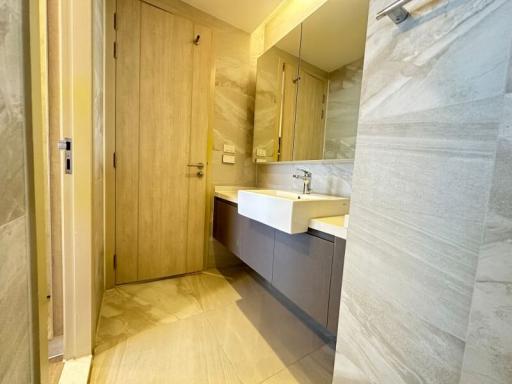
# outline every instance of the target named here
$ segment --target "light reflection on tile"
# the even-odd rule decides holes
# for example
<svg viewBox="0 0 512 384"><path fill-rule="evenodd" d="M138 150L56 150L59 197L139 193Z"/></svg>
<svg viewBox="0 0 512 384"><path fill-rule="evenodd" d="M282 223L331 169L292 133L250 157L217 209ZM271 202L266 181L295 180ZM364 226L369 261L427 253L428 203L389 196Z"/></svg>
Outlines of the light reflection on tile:
<svg viewBox="0 0 512 384"><path fill-rule="evenodd" d="M323 379L331 375L333 362L322 340L281 304L243 268L234 268L221 271L214 269L197 274L141 284L123 285L106 292L102 308L90 383L199 383L260 383L285 370L291 365L290 371L299 373L309 367L315 367L315 373ZM307 375L294 382L309 383Z"/></svg>
<svg viewBox="0 0 512 384"><path fill-rule="evenodd" d="M323 346L323 347L301 359L284 370L273 376L269 379L264 381L263 384L332 384L332 375L334 360L334 350L327 346Z"/></svg>

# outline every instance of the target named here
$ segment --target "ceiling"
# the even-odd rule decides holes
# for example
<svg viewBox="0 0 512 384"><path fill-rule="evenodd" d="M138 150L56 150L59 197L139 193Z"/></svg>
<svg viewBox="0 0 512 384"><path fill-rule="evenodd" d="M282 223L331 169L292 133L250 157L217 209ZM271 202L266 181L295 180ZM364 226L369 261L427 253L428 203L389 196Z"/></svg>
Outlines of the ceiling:
<svg viewBox="0 0 512 384"><path fill-rule="evenodd" d="M303 23L303 33L302 56L305 61L327 72L331 72L345 65L363 57L365 46L367 21L368 17L368 0L329 0ZM298 56L298 48L300 37L300 27L297 27L275 45L291 54Z"/></svg>
<svg viewBox="0 0 512 384"><path fill-rule="evenodd" d="M182 0L186 3L247 32L252 33L274 10L284 0Z"/></svg>

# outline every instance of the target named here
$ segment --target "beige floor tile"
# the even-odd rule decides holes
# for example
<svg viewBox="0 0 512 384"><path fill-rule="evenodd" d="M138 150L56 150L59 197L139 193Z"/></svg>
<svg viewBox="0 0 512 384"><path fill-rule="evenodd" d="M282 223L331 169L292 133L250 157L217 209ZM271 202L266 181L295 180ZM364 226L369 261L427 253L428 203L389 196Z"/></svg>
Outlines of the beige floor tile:
<svg viewBox="0 0 512 384"><path fill-rule="evenodd" d="M268 379L262 384L331 384L332 382L334 361L335 351L330 347L326 345L316 351L310 354Z"/></svg>
<svg viewBox="0 0 512 384"><path fill-rule="evenodd" d="M241 383L245 384L260 383L274 376L274 384L279 377L285 380L299 376L301 367L311 367L323 379L321 368L325 361L317 350L323 346L322 340L283 306L242 267L219 271L214 269L197 274L171 279L142 284L123 285L105 293L101 313L90 383L126 384L135 383L177 383L192 384Z"/></svg>
<svg viewBox="0 0 512 384"><path fill-rule="evenodd" d="M235 368L238 376L244 384L259 383L277 373L296 361L321 347L323 343L321 339L269 294L267 293L258 298L242 300L223 309L205 313L213 328L223 349Z"/></svg>
<svg viewBox="0 0 512 384"><path fill-rule="evenodd" d="M236 267L222 270L213 269L197 274L187 276L183 278L190 287L192 294L201 305L205 311L224 307L240 300L251 298L256 298L267 292L247 271L245 268Z"/></svg>
<svg viewBox="0 0 512 384"><path fill-rule="evenodd" d="M49 384L57 384L59 381L62 371L64 364L62 358L56 358L49 360L48 370L49 376Z"/></svg>
<svg viewBox="0 0 512 384"><path fill-rule="evenodd" d="M134 335L114 346L98 354L94 358L90 382L94 384L104 383L113 384L156 384L161 383L198 384L233 384L240 383L233 368L216 340L212 329L203 314L168 324L162 324Z"/></svg>
<svg viewBox="0 0 512 384"><path fill-rule="evenodd" d="M155 282L120 286L105 292L100 316L100 321L97 335L95 353L100 352L132 336L161 324L166 324L201 313L202 309L199 303L187 288L188 285L181 280L175 279L169 279Z"/></svg>

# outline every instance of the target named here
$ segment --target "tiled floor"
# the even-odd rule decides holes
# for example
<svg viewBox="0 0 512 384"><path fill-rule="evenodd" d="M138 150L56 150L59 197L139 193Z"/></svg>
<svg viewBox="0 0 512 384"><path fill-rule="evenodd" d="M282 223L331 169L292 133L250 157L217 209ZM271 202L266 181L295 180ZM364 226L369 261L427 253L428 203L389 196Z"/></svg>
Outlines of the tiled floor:
<svg viewBox="0 0 512 384"><path fill-rule="evenodd" d="M106 292L103 303L91 376L91 383L130 383L145 384L156 383L203 384L242 383L246 384L269 383L331 384L334 361L334 351L278 301L243 268L222 271L212 270L194 275L142 284L123 285Z"/></svg>
<svg viewBox="0 0 512 384"><path fill-rule="evenodd" d="M57 357L59 358L54 358L49 360L48 370L49 374L49 384L56 384L58 383L63 369L64 363L61 357Z"/></svg>

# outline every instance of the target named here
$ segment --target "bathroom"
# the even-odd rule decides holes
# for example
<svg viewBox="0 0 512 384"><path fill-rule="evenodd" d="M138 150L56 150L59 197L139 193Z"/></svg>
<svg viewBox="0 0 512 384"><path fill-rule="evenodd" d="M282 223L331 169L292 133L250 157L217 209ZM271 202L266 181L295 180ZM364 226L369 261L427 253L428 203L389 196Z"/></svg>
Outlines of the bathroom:
<svg viewBox="0 0 512 384"><path fill-rule="evenodd" d="M0 293L0 383L357 383L512 384L512 65L512 2L508 0L65 0L46 1L6 0L0 2L0 141L0 279L5 283Z"/></svg>

